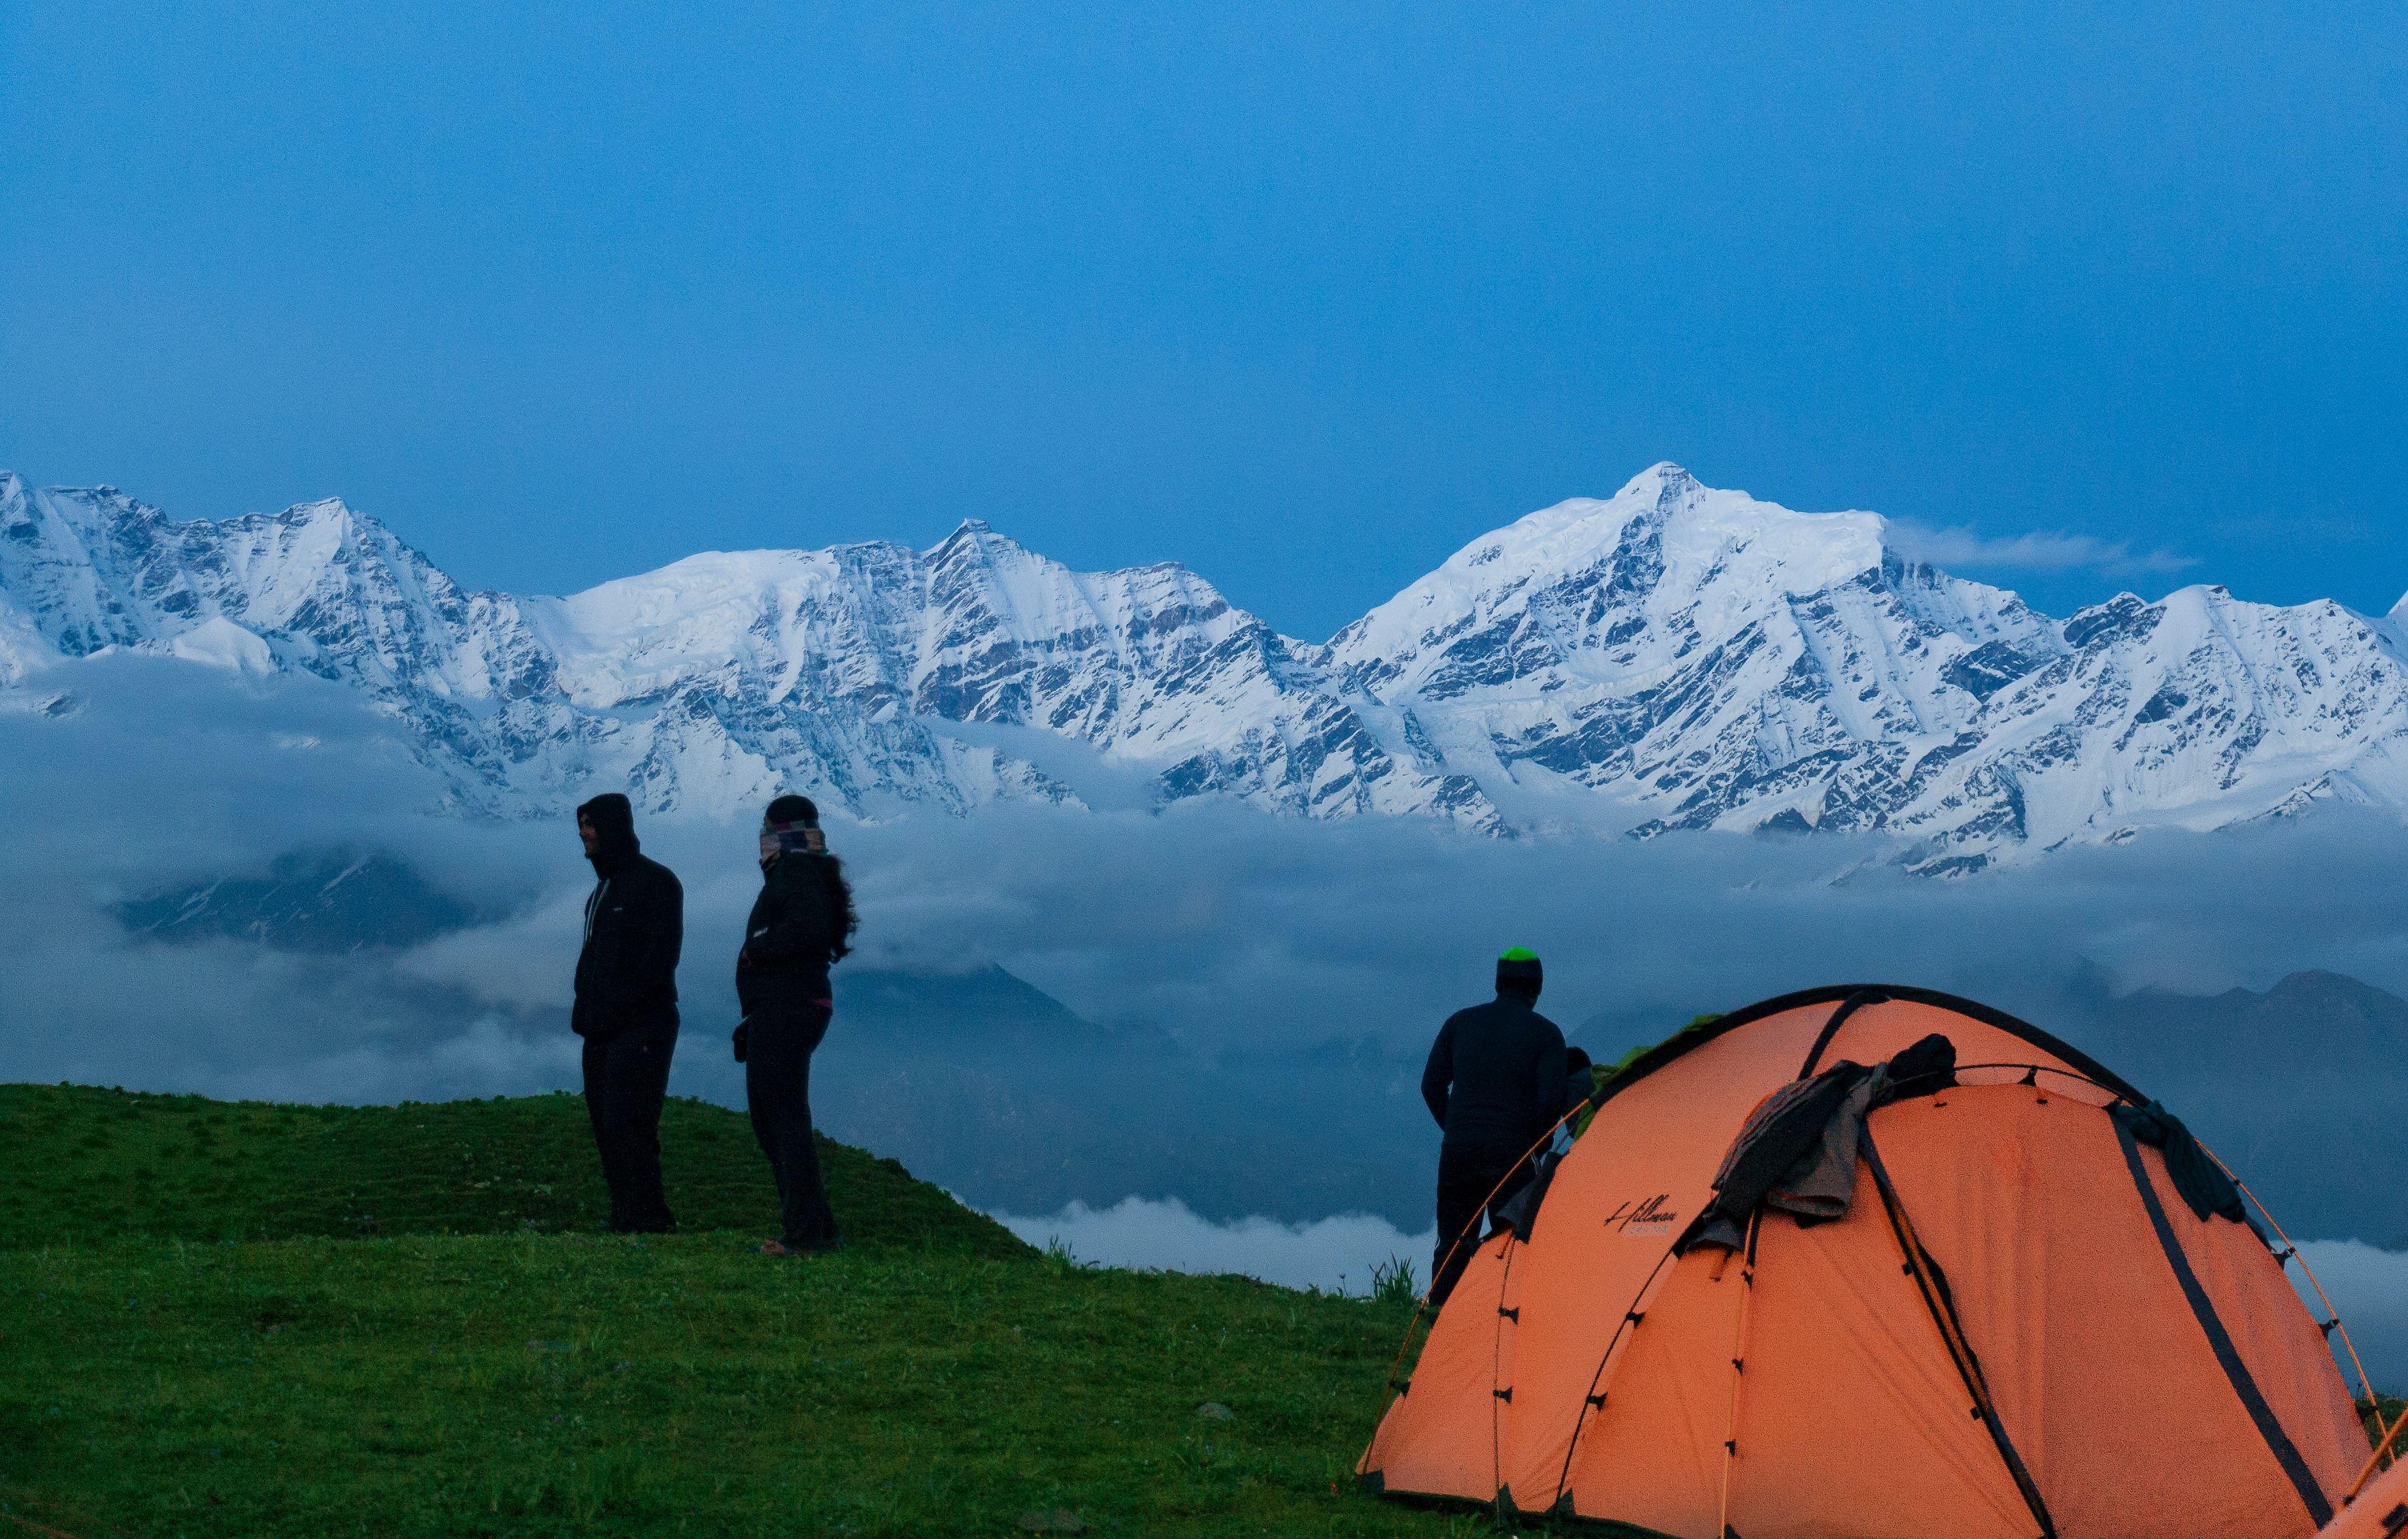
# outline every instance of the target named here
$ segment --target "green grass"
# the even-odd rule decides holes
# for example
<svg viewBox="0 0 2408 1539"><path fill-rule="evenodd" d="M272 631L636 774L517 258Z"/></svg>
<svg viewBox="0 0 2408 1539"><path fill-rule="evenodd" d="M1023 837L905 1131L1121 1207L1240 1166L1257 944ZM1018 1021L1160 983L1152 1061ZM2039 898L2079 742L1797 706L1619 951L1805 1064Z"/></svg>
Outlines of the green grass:
<svg viewBox="0 0 2408 1539"><path fill-rule="evenodd" d="M86 1087L0 1085L0 1249L102 1243L141 1233L197 1240L572 1232L600 1229L609 1208L581 1099L571 1094L379 1107L303 1106L136 1094ZM663 1121L664 1174L673 1210L687 1230L775 1229L775 1188L744 1117L701 1102L671 1101ZM871 1243L939 1243L998 1258L1025 1250L1008 1232L910 1176L899 1163L821 1139L832 1197L854 1237Z"/></svg>
<svg viewBox="0 0 2408 1539"><path fill-rule="evenodd" d="M751 1253L772 1219L768 1180L740 1117L694 1103L672 1105L665 1139L680 1235L637 1241L595 1234L604 1203L579 1102L569 1097L361 1109L242 1105L66 1088L0 1087L0 1517L75 1534L1008 1534L1031 1514L1071 1513L1096 1533L1469 1534L1484 1520L1416 1511L1358 1494L1349 1477L1411 1304L1295 1293L1242 1280L1095 1271L1039 1253L883 1161L828 1145L832 1192L851 1242L838 1255L781 1264ZM1235 1419L1199 1418L1204 1402L1227 1405Z"/></svg>

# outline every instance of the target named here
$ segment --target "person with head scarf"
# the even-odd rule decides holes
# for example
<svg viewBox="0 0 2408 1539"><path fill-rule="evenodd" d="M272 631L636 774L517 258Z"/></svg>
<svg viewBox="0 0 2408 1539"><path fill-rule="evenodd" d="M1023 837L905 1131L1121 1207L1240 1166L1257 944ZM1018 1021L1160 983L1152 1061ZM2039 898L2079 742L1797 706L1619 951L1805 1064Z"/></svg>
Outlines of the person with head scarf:
<svg viewBox="0 0 2408 1539"><path fill-rule="evenodd" d="M1534 1009L1544 979L1537 954L1518 947L1503 952L1496 965L1495 1000L1456 1012L1442 1025L1427 1060L1422 1085L1425 1100L1442 1131L1436 1197L1437 1233L1429 1303L1443 1304L1482 1236L1476 1232L1483 1215L1508 1201L1531 1176L1525 1155L1567 1114L1568 1081L1567 1047L1559 1028Z"/></svg>
<svg viewBox="0 0 2408 1539"><path fill-rule="evenodd" d="M682 889L670 870L640 853L627 796L607 792L578 807L579 833L598 880L585 905L582 946L575 972L572 1028L583 1040L583 1083L586 1104L610 1197L609 1228L615 1233L666 1233L673 1223L662 1185L658 1132L670 1064L680 1026L676 976L682 943Z"/></svg>
<svg viewBox="0 0 2408 1539"><path fill-rule="evenodd" d="M758 838L763 887L748 919L736 970L743 1019L735 1034L736 1058L745 1065L748 1105L756 1137L772 1168L781 1206L781 1235L761 1246L762 1254L781 1257L834 1249L840 1242L818 1159L809 1102L810 1062L833 1017L829 967L847 954L858 920L839 860L828 853L815 805L806 797L786 794L769 803Z"/></svg>

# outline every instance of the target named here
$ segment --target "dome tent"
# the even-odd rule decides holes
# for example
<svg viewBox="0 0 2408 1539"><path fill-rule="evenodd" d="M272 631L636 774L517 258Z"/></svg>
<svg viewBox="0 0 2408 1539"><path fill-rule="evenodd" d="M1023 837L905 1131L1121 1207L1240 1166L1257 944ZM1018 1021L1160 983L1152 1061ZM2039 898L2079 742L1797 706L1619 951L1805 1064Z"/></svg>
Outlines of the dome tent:
<svg viewBox="0 0 2408 1539"><path fill-rule="evenodd" d="M1613 1521L1682 1539L1947 1535L2134 1539L2311 1535L2330 1518L2368 1451L2349 1393L2280 1259L2238 1207L2202 1190L2219 1172L2175 1124L2109 1071L2038 1029L1984 1006L1923 990L1851 986L1782 997L1677 1036L1609 1081L1584 1134L1534 1181L1511 1227L1482 1240L1357 1468L1370 1489ZM1750 1167L1845 1138L1813 1203L1734 1201Z"/></svg>

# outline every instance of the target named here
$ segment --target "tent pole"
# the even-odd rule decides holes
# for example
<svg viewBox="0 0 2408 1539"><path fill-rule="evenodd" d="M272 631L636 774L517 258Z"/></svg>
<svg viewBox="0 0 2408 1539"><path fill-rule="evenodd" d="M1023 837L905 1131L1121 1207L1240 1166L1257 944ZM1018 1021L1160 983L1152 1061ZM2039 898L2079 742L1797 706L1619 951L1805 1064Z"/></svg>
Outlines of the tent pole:
<svg viewBox="0 0 2408 1539"><path fill-rule="evenodd" d="M2356 1499L2380 1466L2386 1455L2390 1451L2403 1428L2408 1428L2408 1409L2403 1409L2403 1413L2391 1426L2343 1498L2344 1506Z"/></svg>

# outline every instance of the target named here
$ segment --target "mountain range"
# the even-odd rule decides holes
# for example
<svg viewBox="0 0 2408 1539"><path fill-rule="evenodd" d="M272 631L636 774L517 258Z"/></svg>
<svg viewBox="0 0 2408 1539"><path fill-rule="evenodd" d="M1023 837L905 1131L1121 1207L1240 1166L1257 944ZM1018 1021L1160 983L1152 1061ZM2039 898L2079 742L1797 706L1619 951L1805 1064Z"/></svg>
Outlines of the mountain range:
<svg viewBox="0 0 2408 1539"><path fill-rule="evenodd" d="M1649 837L1680 829L1877 834L1912 868L1942 874L2169 824L2201 830L2296 814L2322 801L2408 807L2408 625L2325 602L2278 608L2200 585L2149 603L2128 592L2060 620L1901 553L1890 525L1873 513L1803 514L1701 483L1669 463L1646 469L1608 500L1567 500L1484 536L1324 644L1283 636L1180 564L1078 574L972 520L925 551L893 543L700 555L564 598L467 591L380 522L333 499L223 520L179 521L110 488L39 490L0 472L0 705L55 714L74 710L80 661L129 650L259 677L303 673L350 688L395 722L458 811L510 817L552 813L604 789L626 790L646 811L734 818L793 788L861 819L1011 802L1147 808L1213 795L1302 818L1418 816L1496 835L1583 829Z"/></svg>

